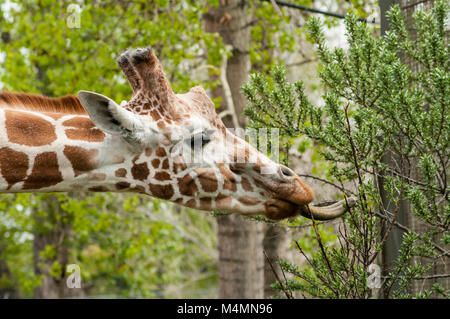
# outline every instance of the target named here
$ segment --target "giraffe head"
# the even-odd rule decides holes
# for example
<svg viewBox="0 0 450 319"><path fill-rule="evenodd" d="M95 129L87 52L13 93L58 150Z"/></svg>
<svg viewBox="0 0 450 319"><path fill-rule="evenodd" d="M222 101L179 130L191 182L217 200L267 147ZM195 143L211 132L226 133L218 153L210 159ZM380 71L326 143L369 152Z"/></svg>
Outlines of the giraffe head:
<svg viewBox="0 0 450 319"><path fill-rule="evenodd" d="M331 219L345 212L342 203L333 206L320 208L308 205L313 199L313 191L290 169L273 161L226 128L217 114L213 103L201 87L195 87L185 94L174 94L160 63L150 48L124 52L117 61L133 88L132 99L119 105L103 95L81 90L78 95L81 102L93 122L102 130L117 137L115 148L123 147L133 155L128 170L121 168L123 177L134 180L128 182L136 184L137 180L142 186L136 189L152 196L172 201L182 205L202 210L222 210L244 214L263 214L268 218L276 220L301 214L308 217L312 215L317 219Z"/></svg>

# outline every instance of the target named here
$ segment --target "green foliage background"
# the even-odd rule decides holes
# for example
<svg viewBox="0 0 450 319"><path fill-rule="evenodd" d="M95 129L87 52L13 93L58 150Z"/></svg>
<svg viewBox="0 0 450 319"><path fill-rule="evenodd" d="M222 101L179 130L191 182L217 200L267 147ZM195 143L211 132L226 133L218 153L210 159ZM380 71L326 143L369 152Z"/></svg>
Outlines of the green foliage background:
<svg viewBox="0 0 450 319"><path fill-rule="evenodd" d="M256 73L242 89L249 102L246 114L252 119L251 126L278 128L286 139L304 135L319 146L318 150L327 163L327 180L332 181L348 195L358 199L356 207L347 214L339 230L338 242L324 241L315 226L316 249L308 253L308 243L299 242L299 252L308 259L309 268L300 267L288 262L282 262L282 268L296 278L285 283L285 288L277 284L278 289L291 293L295 291L319 298L368 298L372 297L403 298L449 297L448 273L432 273L433 266L439 263L444 270L448 260L450 213L447 183L450 141L449 110L450 98L448 22L449 8L447 3L438 0L431 11L416 10L412 26L407 26L398 5L389 11L390 31L383 37L374 37L370 26L359 22L353 13L345 18L347 49L329 47L320 20L312 17L308 23L308 35L317 46L317 53L321 64L319 71L321 81L326 89L322 106L310 101L306 94L303 81L289 83L283 66L274 67L270 76ZM425 228L420 231L400 225L405 231L397 260L385 268L383 290L375 292L367 285L370 273L369 266L376 261L381 262L381 253L389 233L396 220L403 199L412 207L409 219L416 218ZM417 290L412 289L414 281L441 275L444 280ZM388 211L384 196L394 208L392 212ZM383 158L386 154L394 162L389 165ZM417 38L411 37L411 29Z"/></svg>
<svg viewBox="0 0 450 319"><path fill-rule="evenodd" d="M0 287L17 287L21 297L31 297L40 279L33 274L33 232L50 233L61 218L73 229L64 239L70 251L70 263L80 264L83 281L90 283L89 294L146 297L180 296L179 288L193 291L188 294L193 296L204 287L210 287L217 283L215 240L215 223L208 214L199 214L187 209L181 209L148 197L115 194L57 195L63 212L42 211L42 203L49 195L18 194L14 195L1 195L1 210L8 213L0 215L0 259L7 261L11 274L0 278ZM0 51L4 55L0 70L0 81L6 90L38 93L50 96L73 94L82 89L99 92L119 102L131 97L131 88L115 62L119 54L129 48L152 46L163 64L175 91L182 92L195 85L210 86L209 82L193 78L188 70L195 64L209 64L216 67L220 62L223 49L219 36L203 32L201 16L207 8L204 1L184 1L176 3L163 1L116 1L86 2L81 13L80 28L69 28L66 22L69 15L67 8L74 1L1 1L0 32L9 35L8 43L3 42ZM55 261L48 270L56 279L63 274L62 265ZM45 260L55 260L55 247L49 246L40 255ZM44 222L35 223L34 214L44 218ZM207 59L204 59L206 47L208 51Z"/></svg>
<svg viewBox="0 0 450 319"><path fill-rule="evenodd" d="M216 225L212 216L143 196L108 194L32 194L0 195L0 261L6 261L8 272L2 272L0 279L0 290L13 290L18 297L32 297L34 289L40 285L42 278L36 275L33 262L33 235L51 234L62 225L68 229L63 242L69 253L68 262L80 265L83 282L87 284L86 293L92 296L137 297L215 297L218 279L217 274ZM175 92L183 92L195 85L211 88L218 84L210 81L210 75L217 74L224 53L228 55L218 35L204 32L202 16L208 9L208 5L217 6L220 1L174 1L170 0L104 1L70 1L28 0L22 1L0 0L0 85L3 89L55 96L75 93L79 90L95 91L108 96L118 102L129 98L131 90L115 61L119 54L129 48L152 46L162 63ZM308 15L278 15L270 3L250 2L252 43L249 52L253 69L266 73L277 63L282 63L287 54L298 51L305 36L302 23ZM39 254L42 267L56 279L64 276L64 267L57 260L59 247L48 245ZM68 28L67 21L69 15L68 4L79 3L82 7L79 28ZM336 1L339 5L350 6L362 17L368 16L364 9L368 1L353 0L349 5L346 1ZM337 241L330 228L318 226L323 239L330 242ZM304 245L314 249L310 239L315 237L311 229L303 238ZM314 6L313 0L295 1L301 5ZM336 20L326 19L328 27L336 26ZM304 221L296 220L290 226L300 226ZM48 205L56 199L59 205Z"/></svg>

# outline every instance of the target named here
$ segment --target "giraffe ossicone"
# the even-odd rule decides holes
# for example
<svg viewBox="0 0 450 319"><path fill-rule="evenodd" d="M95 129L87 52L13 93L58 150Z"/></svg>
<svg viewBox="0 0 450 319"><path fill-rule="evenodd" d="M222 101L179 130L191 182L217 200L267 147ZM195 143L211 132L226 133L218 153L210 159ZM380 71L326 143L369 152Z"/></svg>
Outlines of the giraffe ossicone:
<svg viewBox="0 0 450 319"><path fill-rule="evenodd" d="M308 205L313 199L313 191L290 169L275 162L226 128L217 114L211 100L201 87L195 87L185 94L174 94L161 65L150 48L126 51L117 59L133 90L131 99L120 104L105 96L94 92L80 91L78 97L70 96L55 99L27 94L0 92L0 192L51 192L79 190L86 191L138 192L201 210L222 210L246 215L263 214L268 218L276 220L301 215L319 220L337 218L356 202L351 198L323 207Z"/></svg>

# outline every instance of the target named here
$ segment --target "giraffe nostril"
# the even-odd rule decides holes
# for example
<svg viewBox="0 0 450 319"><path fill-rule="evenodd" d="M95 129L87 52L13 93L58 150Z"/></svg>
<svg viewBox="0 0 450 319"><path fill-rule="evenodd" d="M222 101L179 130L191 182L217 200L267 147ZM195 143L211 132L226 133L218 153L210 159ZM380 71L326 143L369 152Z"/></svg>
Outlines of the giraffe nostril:
<svg viewBox="0 0 450 319"><path fill-rule="evenodd" d="M296 176L296 174L289 168L283 165L280 165L280 174L282 177L289 178Z"/></svg>

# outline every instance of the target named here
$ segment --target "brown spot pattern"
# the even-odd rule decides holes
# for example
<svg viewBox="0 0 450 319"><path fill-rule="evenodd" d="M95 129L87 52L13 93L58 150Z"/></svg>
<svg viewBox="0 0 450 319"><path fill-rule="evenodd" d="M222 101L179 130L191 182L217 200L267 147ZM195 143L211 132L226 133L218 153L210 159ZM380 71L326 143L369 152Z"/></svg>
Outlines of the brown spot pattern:
<svg viewBox="0 0 450 319"><path fill-rule="evenodd" d="M156 197L163 199L169 199L173 196L174 192L172 185L164 185L154 184L150 183L149 186L150 186L150 190L153 196Z"/></svg>
<svg viewBox="0 0 450 319"><path fill-rule="evenodd" d="M199 177L200 183L202 187L202 189L206 192L215 192L218 188L218 182L216 179L215 174L209 174L207 175L203 174L203 175Z"/></svg>
<svg viewBox="0 0 450 319"><path fill-rule="evenodd" d="M156 110L154 110L150 112L150 114L155 122L156 121L157 121L161 119L161 117L158 111Z"/></svg>
<svg viewBox="0 0 450 319"><path fill-rule="evenodd" d="M150 172L146 163L144 162L145 163L138 164L134 163L133 167L131 169L131 173L133 177L134 178L138 180L145 180L148 176Z"/></svg>
<svg viewBox="0 0 450 319"><path fill-rule="evenodd" d="M0 148L0 171L3 177L8 183L8 189L14 184L21 181L25 179L28 167L28 157L25 153L19 152L7 147Z"/></svg>
<svg viewBox="0 0 450 319"><path fill-rule="evenodd" d="M65 131L66 135L69 139L80 140L91 142L99 142L103 141L105 137L105 133L100 130L101 129L96 128L94 123L90 119L86 117L75 117L62 122L63 125L71 128Z"/></svg>
<svg viewBox="0 0 450 319"><path fill-rule="evenodd" d="M155 179L161 181L171 180L170 179L170 175L166 172L160 172L162 171L155 173Z"/></svg>
<svg viewBox="0 0 450 319"><path fill-rule="evenodd" d="M40 146L50 144L57 139L53 124L38 116L23 112L17 111L5 110L5 118L6 116L5 125L9 141L13 143L30 146Z"/></svg>
<svg viewBox="0 0 450 319"><path fill-rule="evenodd" d="M126 169L124 168L120 168L119 170L118 168L115 172L115 176L118 177L125 177L127 173Z"/></svg>
<svg viewBox="0 0 450 319"><path fill-rule="evenodd" d="M160 147L158 147L155 151L156 156L162 157L166 156L166 152L164 148Z"/></svg>
<svg viewBox="0 0 450 319"><path fill-rule="evenodd" d="M162 164L162 169L169 169L169 163L168 159L165 159Z"/></svg>
<svg viewBox="0 0 450 319"><path fill-rule="evenodd" d="M56 153L52 152L46 152L40 154L35 157L33 168L31 173L29 177L25 180L24 184L23 189L38 189L51 186L57 184L63 180L59 167Z"/></svg>
<svg viewBox="0 0 450 319"><path fill-rule="evenodd" d="M182 178L178 178L178 186L180 194L188 196L191 196L198 192L198 189L194 181L194 179L189 175L187 175Z"/></svg>
<svg viewBox="0 0 450 319"><path fill-rule="evenodd" d="M90 142L101 142L103 141L105 137L105 133L99 129L95 128L93 129L68 129L65 131L66 135L69 139L78 140L82 140Z"/></svg>
<svg viewBox="0 0 450 319"><path fill-rule="evenodd" d="M94 149L89 150L81 147L75 146L65 146L63 153L68 159L71 163L74 170L75 177L85 173L92 170L96 168L97 164L97 160L96 159L98 155L98 150Z"/></svg>
<svg viewBox="0 0 450 319"><path fill-rule="evenodd" d="M151 162L151 163L154 168L158 168L160 163L160 160L158 159L153 159Z"/></svg>

